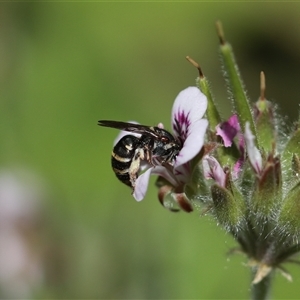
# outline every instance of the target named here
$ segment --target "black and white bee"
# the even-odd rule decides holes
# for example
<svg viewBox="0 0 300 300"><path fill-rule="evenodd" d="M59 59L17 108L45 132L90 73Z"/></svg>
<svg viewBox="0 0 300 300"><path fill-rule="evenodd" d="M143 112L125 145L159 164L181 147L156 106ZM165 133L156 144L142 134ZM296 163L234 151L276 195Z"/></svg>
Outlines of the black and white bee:
<svg viewBox="0 0 300 300"><path fill-rule="evenodd" d="M174 163L175 159L182 147L182 143L166 130L159 127L155 127L123 122L107 120L100 120L97 125L114 128L133 133L139 134L140 136L131 135L129 134L122 137L113 148L111 160L112 168L119 180L130 187L134 189L136 180L143 164L147 164L151 166L165 165L167 164L171 165Z"/></svg>

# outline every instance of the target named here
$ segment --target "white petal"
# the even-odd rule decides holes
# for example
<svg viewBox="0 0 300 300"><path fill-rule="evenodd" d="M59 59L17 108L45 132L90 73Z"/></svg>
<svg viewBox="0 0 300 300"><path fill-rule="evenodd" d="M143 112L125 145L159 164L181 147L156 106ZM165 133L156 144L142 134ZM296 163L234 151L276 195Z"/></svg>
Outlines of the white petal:
<svg viewBox="0 0 300 300"><path fill-rule="evenodd" d="M175 169L174 167L174 174L176 178L176 180L180 182L182 185L182 183L184 184L189 182L192 175L192 171L191 166L189 163L185 163L185 164L180 165Z"/></svg>
<svg viewBox="0 0 300 300"><path fill-rule="evenodd" d="M225 173L223 169L219 163L214 157L210 156L205 156L202 161L204 173L205 178L210 178L214 179L216 183L222 187L225 187L225 180L226 178Z"/></svg>
<svg viewBox="0 0 300 300"><path fill-rule="evenodd" d="M177 136L183 140L185 140L191 124L202 118L207 108L207 100L205 95L196 87L189 87L179 93L174 102L172 110L172 127L174 132Z"/></svg>
<svg viewBox="0 0 300 300"><path fill-rule="evenodd" d="M177 179L172 172L168 171L165 167L161 166L154 166L156 167L152 168L152 174L157 175L158 175L164 178L174 187L178 185Z"/></svg>
<svg viewBox="0 0 300 300"><path fill-rule="evenodd" d="M135 188L133 192L133 195L136 200L139 201L143 200L147 191L149 181L151 173L151 172L153 168L149 168L149 169L139 176L135 182Z"/></svg>
<svg viewBox="0 0 300 300"><path fill-rule="evenodd" d="M249 160L252 166L258 175L261 172L262 168L262 157L259 151L256 146L255 147L254 140L255 138L250 129L250 125L249 122L246 122L245 129L245 135L244 133L245 139L246 147Z"/></svg>
<svg viewBox="0 0 300 300"><path fill-rule="evenodd" d="M208 121L205 119L200 119L191 124L187 133L187 136L185 141L183 147L176 158L176 161L174 167L176 168L181 165L182 165L187 162L194 158L199 152L201 149L204 143L204 138L206 130L208 125Z"/></svg>

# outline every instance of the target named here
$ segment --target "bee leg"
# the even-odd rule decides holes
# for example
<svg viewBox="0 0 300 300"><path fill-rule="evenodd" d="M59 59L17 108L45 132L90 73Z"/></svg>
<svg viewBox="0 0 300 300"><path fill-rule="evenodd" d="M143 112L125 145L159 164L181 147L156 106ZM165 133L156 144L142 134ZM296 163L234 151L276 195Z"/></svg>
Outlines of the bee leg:
<svg viewBox="0 0 300 300"><path fill-rule="evenodd" d="M139 149L136 149L135 153L130 166L129 169L129 174L131 185L134 191L135 186L135 182L138 177L138 172L140 168L140 165L141 159L144 159L144 153L143 149L137 148Z"/></svg>
<svg viewBox="0 0 300 300"><path fill-rule="evenodd" d="M169 171L172 173L173 173L173 166L170 162L166 161L163 161L162 163L162 167L163 166Z"/></svg>
<svg viewBox="0 0 300 300"><path fill-rule="evenodd" d="M144 158L150 166L155 167L157 165L153 159L151 154L152 154L150 150L148 149L146 150L145 151L145 158Z"/></svg>

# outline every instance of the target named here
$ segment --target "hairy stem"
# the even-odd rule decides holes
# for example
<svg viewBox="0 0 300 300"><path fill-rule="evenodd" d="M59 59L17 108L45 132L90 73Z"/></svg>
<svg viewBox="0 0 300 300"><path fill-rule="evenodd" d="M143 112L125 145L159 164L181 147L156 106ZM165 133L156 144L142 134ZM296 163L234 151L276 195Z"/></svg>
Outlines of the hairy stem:
<svg viewBox="0 0 300 300"><path fill-rule="evenodd" d="M255 284L252 284L251 289L251 299L254 300L265 300L270 299L270 294L271 284L273 276L273 272L271 271L268 275L264 277L261 281ZM257 270L256 267L253 271L253 278L255 275Z"/></svg>

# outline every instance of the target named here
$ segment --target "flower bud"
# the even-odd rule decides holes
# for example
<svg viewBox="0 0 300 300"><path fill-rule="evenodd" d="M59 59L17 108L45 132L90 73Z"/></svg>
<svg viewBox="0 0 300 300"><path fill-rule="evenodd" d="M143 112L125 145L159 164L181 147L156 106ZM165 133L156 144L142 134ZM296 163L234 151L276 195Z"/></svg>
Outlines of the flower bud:
<svg viewBox="0 0 300 300"><path fill-rule="evenodd" d="M281 231L289 236L293 236L297 238L297 241L300 233L300 203L299 199L300 189L300 183L298 183L295 187L290 190L283 201L282 209L281 209L278 221Z"/></svg>
<svg viewBox="0 0 300 300"><path fill-rule="evenodd" d="M237 233L243 225L244 221L246 207L245 206L245 202L242 196L233 183L231 177L229 173L226 173L226 179L225 188L217 184L211 185L211 193L214 205L214 210L215 216L220 224L228 231L232 232Z"/></svg>
<svg viewBox="0 0 300 300"><path fill-rule="evenodd" d="M190 202L184 192L176 192L172 186L163 178L162 177L158 177L156 184L159 188L158 197L159 201L163 206L171 211L176 212L182 210L186 212L192 212L193 210L192 204Z"/></svg>
<svg viewBox="0 0 300 300"><path fill-rule="evenodd" d="M255 116L255 120L257 132L259 143L262 149L268 154L272 152L275 146L276 139L274 127L274 117L273 108L271 103L265 99L259 99L256 103L254 109Z"/></svg>
<svg viewBox="0 0 300 300"><path fill-rule="evenodd" d="M261 176L257 179L256 184L252 198L253 212L254 214L258 214L257 217L261 217L266 218L270 217L274 211L274 209L278 207L278 203L280 203L282 198L282 190L281 167L279 158L272 155L270 155L262 171Z"/></svg>
<svg viewBox="0 0 300 300"><path fill-rule="evenodd" d="M282 170L283 182L284 182L289 186L293 186L299 179L297 163L297 159L299 159L300 155L300 146L299 148L300 140L300 130L299 128L294 131L287 144L283 152L281 162L282 160Z"/></svg>

